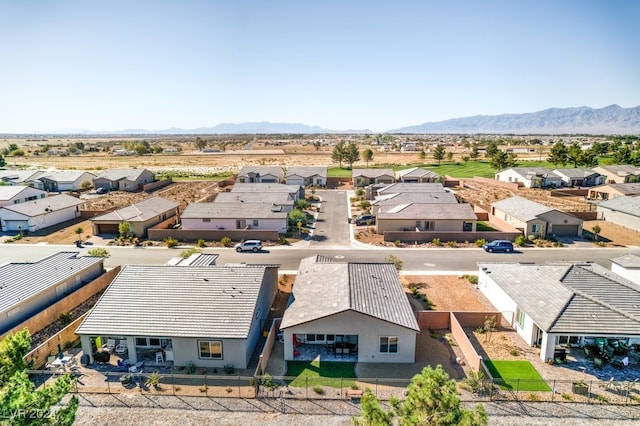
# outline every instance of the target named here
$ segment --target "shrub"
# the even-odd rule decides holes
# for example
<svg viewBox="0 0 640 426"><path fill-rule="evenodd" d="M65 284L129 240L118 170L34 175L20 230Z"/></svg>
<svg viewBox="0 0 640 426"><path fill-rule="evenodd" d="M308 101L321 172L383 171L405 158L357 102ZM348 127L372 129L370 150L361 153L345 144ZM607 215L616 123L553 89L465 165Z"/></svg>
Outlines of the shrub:
<svg viewBox="0 0 640 426"><path fill-rule="evenodd" d="M196 246L199 248L201 248L205 247L206 243L205 245L205 240L203 239L199 239L197 242Z"/></svg>
<svg viewBox="0 0 640 426"><path fill-rule="evenodd" d="M417 286L413 285L411 285L410 288L412 295L417 296L418 294L418 290Z"/></svg>
<svg viewBox="0 0 640 426"><path fill-rule="evenodd" d="M355 192L355 194L359 197L363 196L364 194L364 190L362 188L358 188Z"/></svg>
<svg viewBox="0 0 640 426"><path fill-rule="evenodd" d="M567 392L563 392L561 395L561 397L565 400L572 400L572 395Z"/></svg>
<svg viewBox="0 0 640 426"><path fill-rule="evenodd" d="M536 393L529 393L527 397L529 401L538 401L540 400L540 396Z"/></svg>
<svg viewBox="0 0 640 426"><path fill-rule="evenodd" d="M484 239L476 239L474 243L475 245L476 246L480 248L483 247L484 244L486 244L486 240Z"/></svg>
<svg viewBox="0 0 640 426"><path fill-rule="evenodd" d="M230 237L222 237L221 241L222 246L227 247L229 247L230 246L232 241Z"/></svg>
<svg viewBox="0 0 640 426"><path fill-rule="evenodd" d="M108 258L110 255L108 251L104 248L100 247L96 247L91 249L86 252L90 256Z"/></svg>
<svg viewBox="0 0 640 426"><path fill-rule="evenodd" d="M189 361L186 366L187 375L188 374L194 374L196 370L195 364L191 361Z"/></svg>
<svg viewBox="0 0 640 426"><path fill-rule="evenodd" d="M457 246L457 242L455 241L448 241L446 244L446 246L452 248L456 248Z"/></svg>
<svg viewBox="0 0 640 426"><path fill-rule="evenodd" d="M519 356L520 354L518 350L519 349L514 348L509 351L509 352L511 356Z"/></svg>
<svg viewBox="0 0 640 426"><path fill-rule="evenodd" d="M401 241L399 240L395 240L393 243L395 247L399 247L401 245Z"/></svg>
<svg viewBox="0 0 640 426"><path fill-rule="evenodd" d="M524 235L520 235L516 237L514 241L515 245L519 247L523 247L527 242L527 240Z"/></svg>
<svg viewBox="0 0 640 426"><path fill-rule="evenodd" d="M59 318L64 322L62 323L69 324L72 320L73 316L73 312L69 311L68 312L64 312L60 314Z"/></svg>
<svg viewBox="0 0 640 426"><path fill-rule="evenodd" d="M235 373L235 367L232 365L225 365L223 368L226 374L231 374Z"/></svg>
<svg viewBox="0 0 640 426"><path fill-rule="evenodd" d="M191 248L189 249L184 251L180 253L180 257L184 259L186 259L190 257L191 255L202 252L202 250L195 248Z"/></svg>
<svg viewBox="0 0 640 426"><path fill-rule="evenodd" d="M199 388L200 392L205 393L208 391L208 386L205 382L205 384Z"/></svg>
<svg viewBox="0 0 640 426"><path fill-rule="evenodd" d="M177 246L179 242L175 238L171 237L167 237L163 240L164 242L168 248L172 248Z"/></svg>
<svg viewBox="0 0 640 426"><path fill-rule="evenodd" d="M441 246L441 242L440 238L436 238L438 237L434 238L433 237L432 244L433 244L437 246Z"/></svg>
<svg viewBox="0 0 640 426"><path fill-rule="evenodd" d="M468 282L474 285L477 285L478 283L478 276L476 275L464 275L464 278L467 279Z"/></svg>
<svg viewBox="0 0 640 426"><path fill-rule="evenodd" d="M483 381L485 377L483 371L474 372L476 371L470 370L466 378L461 382L461 386L467 389L474 394L478 394L483 388Z"/></svg>
<svg viewBox="0 0 640 426"><path fill-rule="evenodd" d="M285 236L279 236L278 240L278 244L281 245L288 245L289 243Z"/></svg>
<svg viewBox="0 0 640 426"><path fill-rule="evenodd" d="M324 389L320 386L317 385L313 387L313 391L317 394L319 395L323 395L325 393Z"/></svg>
<svg viewBox="0 0 640 426"><path fill-rule="evenodd" d="M371 205L371 203L367 200L362 200L360 204L360 208L363 210L367 210L370 209Z"/></svg>
<svg viewBox="0 0 640 426"><path fill-rule="evenodd" d="M278 387L278 384L274 382L272 377L269 373L265 373L262 377L260 382L262 386L270 390L272 390Z"/></svg>

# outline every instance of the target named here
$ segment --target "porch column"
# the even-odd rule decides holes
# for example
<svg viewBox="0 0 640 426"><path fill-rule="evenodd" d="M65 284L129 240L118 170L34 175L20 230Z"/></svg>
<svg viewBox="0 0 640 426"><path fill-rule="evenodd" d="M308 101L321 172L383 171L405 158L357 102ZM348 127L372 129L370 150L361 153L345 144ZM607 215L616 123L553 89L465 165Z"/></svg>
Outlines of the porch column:
<svg viewBox="0 0 640 426"><path fill-rule="evenodd" d="M81 335L80 337L82 350L83 354L87 355L89 356L90 364L94 362L93 354L91 341L91 337L88 335Z"/></svg>
<svg viewBox="0 0 640 426"><path fill-rule="evenodd" d="M127 354L130 366L136 363L137 363L137 356L135 344L135 337L127 337Z"/></svg>
<svg viewBox="0 0 640 426"><path fill-rule="evenodd" d="M543 331L542 340L540 347L540 358L545 362L550 358L554 358L555 340L555 335L551 335Z"/></svg>

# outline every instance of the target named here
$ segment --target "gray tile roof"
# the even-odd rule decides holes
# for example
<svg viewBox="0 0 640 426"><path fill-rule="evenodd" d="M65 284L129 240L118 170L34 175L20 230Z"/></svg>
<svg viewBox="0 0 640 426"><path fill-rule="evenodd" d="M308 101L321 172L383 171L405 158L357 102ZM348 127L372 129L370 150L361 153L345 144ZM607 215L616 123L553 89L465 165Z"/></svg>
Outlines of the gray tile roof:
<svg viewBox="0 0 640 426"><path fill-rule="evenodd" d="M442 184L440 183L394 183L388 185L383 188L378 189L377 193L380 195L384 195L394 193L423 192L446 192Z"/></svg>
<svg viewBox="0 0 640 426"><path fill-rule="evenodd" d="M214 218L251 219L285 219L288 213L283 210L281 206L275 206L271 203L258 203L226 202L218 203L214 202L208 203L190 203L181 214L181 218L194 219L207 218L216 219Z"/></svg>
<svg viewBox="0 0 640 426"><path fill-rule="evenodd" d="M301 260L299 269L293 288L294 302L287 308L280 328L287 328L350 310L419 332L418 324L393 264L383 263L356 263L334 262L324 256L315 256Z"/></svg>
<svg viewBox="0 0 640 426"><path fill-rule="evenodd" d="M434 204L457 204L457 200L454 194L447 192L405 192L403 193L396 193L381 196L372 203L374 205L384 206L406 204L412 203L427 204L433 203Z"/></svg>
<svg viewBox="0 0 640 426"><path fill-rule="evenodd" d="M632 254L625 254L611 259L611 263L612 262L621 266L625 268L640 268L640 256Z"/></svg>
<svg viewBox="0 0 640 426"><path fill-rule="evenodd" d="M545 168L541 167L512 167L514 168L509 168L501 171L500 173L507 170L511 170L515 172L521 176L526 178L539 177L545 177L549 176L556 177L551 171Z"/></svg>
<svg viewBox="0 0 640 426"><path fill-rule="evenodd" d="M323 177L327 177L327 167L323 166L288 166L286 172L287 177L294 175L304 177L311 177L317 175Z"/></svg>
<svg viewBox="0 0 640 426"><path fill-rule="evenodd" d="M423 168L417 167L406 169L395 172L398 177L405 178L413 177L414 178L422 178L426 177L433 178L440 177L437 173Z"/></svg>
<svg viewBox="0 0 640 426"><path fill-rule="evenodd" d="M273 192L281 192L293 194L297 194L300 190L300 186L296 185L291 185L276 183L235 183L231 191L232 193L249 192L256 192L260 193Z"/></svg>
<svg viewBox="0 0 640 426"><path fill-rule="evenodd" d="M74 182L85 174L89 174L88 178L92 179L96 177L95 175L89 172L85 171L55 171L53 172L46 172L39 176L38 179L46 179L59 182Z"/></svg>
<svg viewBox="0 0 640 426"><path fill-rule="evenodd" d="M241 202L248 203L257 203L266 204L270 203L278 205L282 205L293 206L294 201L290 196L289 192L219 192L216 196L213 202L216 203L236 203Z"/></svg>
<svg viewBox="0 0 640 426"><path fill-rule="evenodd" d="M272 175L276 177L279 177L283 175L283 168L280 166L243 166L237 176L246 176L252 173L256 173L262 176L267 175Z"/></svg>
<svg viewBox="0 0 640 426"><path fill-rule="evenodd" d="M378 220L389 219L403 219L440 220L444 219L461 220L477 220L477 217L472 208L469 204L443 204L421 203L412 203L410 204L405 204L389 206L381 206L377 214Z"/></svg>
<svg viewBox="0 0 640 426"><path fill-rule="evenodd" d="M593 189L604 188L608 188L613 189L624 195L634 196L635 195L640 195L640 183L620 183L616 184L609 184L598 186Z"/></svg>
<svg viewBox="0 0 640 426"><path fill-rule="evenodd" d="M614 174L618 176L636 175L640 175L640 168L632 165L609 165L605 166L597 166L602 170L611 174Z"/></svg>
<svg viewBox="0 0 640 426"><path fill-rule="evenodd" d="M4 312L47 289L73 277L81 271L94 265L103 263L103 258L87 256L78 257L79 252L60 252L35 262L21 263L10 263L0 266L0 312Z"/></svg>
<svg viewBox="0 0 640 426"><path fill-rule="evenodd" d="M178 204L170 200L156 196L117 210L92 218L91 221L117 221L140 222L144 222L152 218L160 215L179 206Z"/></svg>
<svg viewBox="0 0 640 426"><path fill-rule="evenodd" d="M640 196L630 197L632 196L620 196L599 203L598 206L599 207L605 208L610 210L617 211L640 218Z"/></svg>
<svg viewBox="0 0 640 426"><path fill-rule="evenodd" d="M139 178L141 174L149 170L142 168L133 168L131 169L114 169L106 170L101 173L97 175L96 179L104 179L112 181L117 181L122 179L126 179L130 180L135 181Z"/></svg>
<svg viewBox="0 0 640 426"><path fill-rule="evenodd" d="M561 168L553 170L553 173L567 177L572 178L585 178L600 174L589 168Z"/></svg>
<svg viewBox="0 0 640 426"><path fill-rule="evenodd" d="M18 195L23 191L29 189L29 186L19 185L0 185L0 200L5 201L10 200ZM41 191L39 192L45 194L45 191Z"/></svg>
<svg viewBox="0 0 640 426"><path fill-rule="evenodd" d="M352 169L352 177L356 177L360 176L368 178L377 178L383 176L388 176L393 178L395 175L393 169L382 169L367 168L363 169Z"/></svg>
<svg viewBox="0 0 640 426"><path fill-rule="evenodd" d="M34 217L83 204L86 202L75 197L65 194L60 194L56 195L16 204L4 206L2 208L22 214L29 217Z"/></svg>
<svg viewBox="0 0 640 426"><path fill-rule="evenodd" d="M492 203L492 206L499 210L504 212L524 222L527 222L536 218L542 214L553 210L552 208L544 205L519 196L515 196L496 202Z"/></svg>
<svg viewBox="0 0 640 426"><path fill-rule="evenodd" d="M43 173L42 171L28 170L0 170L0 179L10 182L16 183L20 183L37 180L38 177Z"/></svg>
<svg viewBox="0 0 640 426"><path fill-rule="evenodd" d="M77 330L77 334L186 337L247 338L253 319L260 289L265 276L266 267L225 267L146 265L125 265Z"/></svg>
<svg viewBox="0 0 640 426"><path fill-rule="evenodd" d="M540 328L553 333L599 335L640 335L640 290L636 285L596 264L547 264L543 265L527 264L506 264L491 263L479 265L482 270L508 294L523 311L527 313Z"/></svg>

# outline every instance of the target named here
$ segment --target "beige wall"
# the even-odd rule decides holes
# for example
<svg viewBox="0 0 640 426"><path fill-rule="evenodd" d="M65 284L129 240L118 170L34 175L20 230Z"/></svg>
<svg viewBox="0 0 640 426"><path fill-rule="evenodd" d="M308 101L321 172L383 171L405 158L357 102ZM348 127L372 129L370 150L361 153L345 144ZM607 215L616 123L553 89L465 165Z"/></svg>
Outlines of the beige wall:
<svg viewBox="0 0 640 426"><path fill-rule="evenodd" d="M464 241L472 242L482 238L488 241L498 239L513 240L522 233L518 232L504 232L500 231L482 232L412 232L388 231L384 233L384 241L391 242L398 241L403 241L408 243L417 242L427 242L431 241L435 238L439 238L443 244L448 241L466 242Z"/></svg>
<svg viewBox="0 0 640 426"><path fill-rule="evenodd" d="M190 231L179 229L161 229L151 228L147 230L149 240L154 240L161 241L168 237L172 237L180 241L196 241L200 239L220 241L223 237L229 237L234 241L238 241L250 239L259 239L265 241L277 241L280 234L276 231L272 230L208 230L194 230Z"/></svg>
<svg viewBox="0 0 640 426"><path fill-rule="evenodd" d="M404 228L412 231L416 229L416 223L418 219L383 219L379 218L376 225L377 229L377 233L382 234L387 231L403 231ZM442 219L433 221L435 222L433 232L462 232L464 222L473 222L473 228L475 228L476 220L448 219ZM431 220L426 217L420 220L423 227L425 220ZM424 231L428 233L433 231Z"/></svg>

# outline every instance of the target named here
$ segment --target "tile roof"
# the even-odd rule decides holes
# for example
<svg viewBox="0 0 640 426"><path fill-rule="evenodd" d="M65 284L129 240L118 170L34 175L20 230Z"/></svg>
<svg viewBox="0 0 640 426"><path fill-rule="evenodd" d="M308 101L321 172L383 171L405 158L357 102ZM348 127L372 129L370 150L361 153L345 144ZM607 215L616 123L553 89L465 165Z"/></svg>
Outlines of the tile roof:
<svg viewBox="0 0 640 426"><path fill-rule="evenodd" d="M530 200L519 196L515 196L490 204L495 208L508 214L524 222L527 222L536 218L542 214L553 210L552 208Z"/></svg>
<svg viewBox="0 0 640 426"><path fill-rule="evenodd" d="M149 170L142 168L131 169L112 169L106 170L96 176L96 179L104 179L112 181L117 181L122 179L126 179L130 180L135 181L139 178L141 174Z"/></svg>
<svg viewBox="0 0 640 426"><path fill-rule="evenodd" d="M382 206L416 203L423 204L457 204L457 200L454 194L447 192L404 192L402 193L395 193L378 197L372 204Z"/></svg>
<svg viewBox="0 0 640 426"><path fill-rule="evenodd" d="M15 197L23 191L30 188L29 186L21 185L0 185L0 200L5 201L10 200ZM46 191L36 190L38 193L46 194Z"/></svg>
<svg viewBox="0 0 640 426"><path fill-rule="evenodd" d="M435 178L440 176L438 174L432 171L423 168L417 167L407 169L398 171L397 170L396 175L401 178L416 177L416 178L421 177L431 177Z"/></svg>
<svg viewBox="0 0 640 426"><path fill-rule="evenodd" d="M395 175L393 169L382 169L366 168L364 169L352 169L352 177L356 177L361 176L369 178L375 178L383 176L388 176L393 178Z"/></svg>
<svg viewBox="0 0 640 426"><path fill-rule="evenodd" d="M170 200L156 196L131 205L126 207L121 208L105 214L91 218L91 221L117 221L140 222L144 222L179 206L178 204Z"/></svg>
<svg viewBox="0 0 640 426"><path fill-rule="evenodd" d="M418 325L394 265L386 263L356 263L334 262L322 255L301 259L298 273L293 288L294 301L286 310L280 328L287 328L349 310L357 312L419 332Z"/></svg>
<svg viewBox="0 0 640 426"><path fill-rule="evenodd" d="M404 183L396 183L390 184L382 188L378 189L377 193L380 195L384 195L394 193L422 192L447 192L441 183Z"/></svg>
<svg viewBox="0 0 640 426"><path fill-rule="evenodd" d="M16 204L3 206L2 208L22 214L28 217L34 217L53 212L75 206L86 203L85 201L70 195L64 194L60 194Z"/></svg>
<svg viewBox="0 0 640 426"><path fill-rule="evenodd" d="M147 265L125 265L107 289L78 329L76 334L188 337L247 338L254 317L260 289L265 279L266 267L226 267Z"/></svg>
<svg viewBox="0 0 640 426"><path fill-rule="evenodd" d="M78 257L79 252L60 252L34 262L16 263L8 263L0 266L0 312L4 312L47 289L73 277L81 271L94 265L103 263L104 258L87 256Z"/></svg>
<svg viewBox="0 0 640 426"><path fill-rule="evenodd" d="M469 204L455 204L412 203L396 205L381 206L376 215L379 220L388 219L429 219L440 220L444 219L459 220L477 220L477 217L472 208Z"/></svg>
<svg viewBox="0 0 640 426"><path fill-rule="evenodd" d="M640 218L640 196L620 196L599 203L598 206L599 207L605 208L610 210L617 211Z"/></svg>
<svg viewBox="0 0 640 426"><path fill-rule="evenodd" d="M262 203L222 202L219 203L213 202L207 203L190 203L181 214L181 218L192 219L208 218L215 219L225 218L238 219L286 219L288 213L283 210L282 206L275 206L271 203Z"/></svg>
<svg viewBox="0 0 640 426"><path fill-rule="evenodd" d="M283 168L280 166L243 166L237 176L246 176L250 174L250 173L254 173L258 174L262 176L267 175L272 175L278 177L283 175Z"/></svg>
<svg viewBox="0 0 640 426"><path fill-rule="evenodd" d="M323 177L327 177L327 167L323 166L288 166L286 172L286 176L289 177L295 175L303 177L311 177L317 175Z"/></svg>
<svg viewBox="0 0 640 426"><path fill-rule="evenodd" d="M640 256L633 254L625 254L611 259L611 263L612 262L621 266L625 268L640 268Z"/></svg>
<svg viewBox="0 0 640 426"><path fill-rule="evenodd" d="M539 265L531 264L509 264L487 263L479 265L482 271L486 274L513 299L520 309L527 313L539 327L548 332L570 334L605 335L640 335L640 287L596 264L573 264L563 263Z"/></svg>

